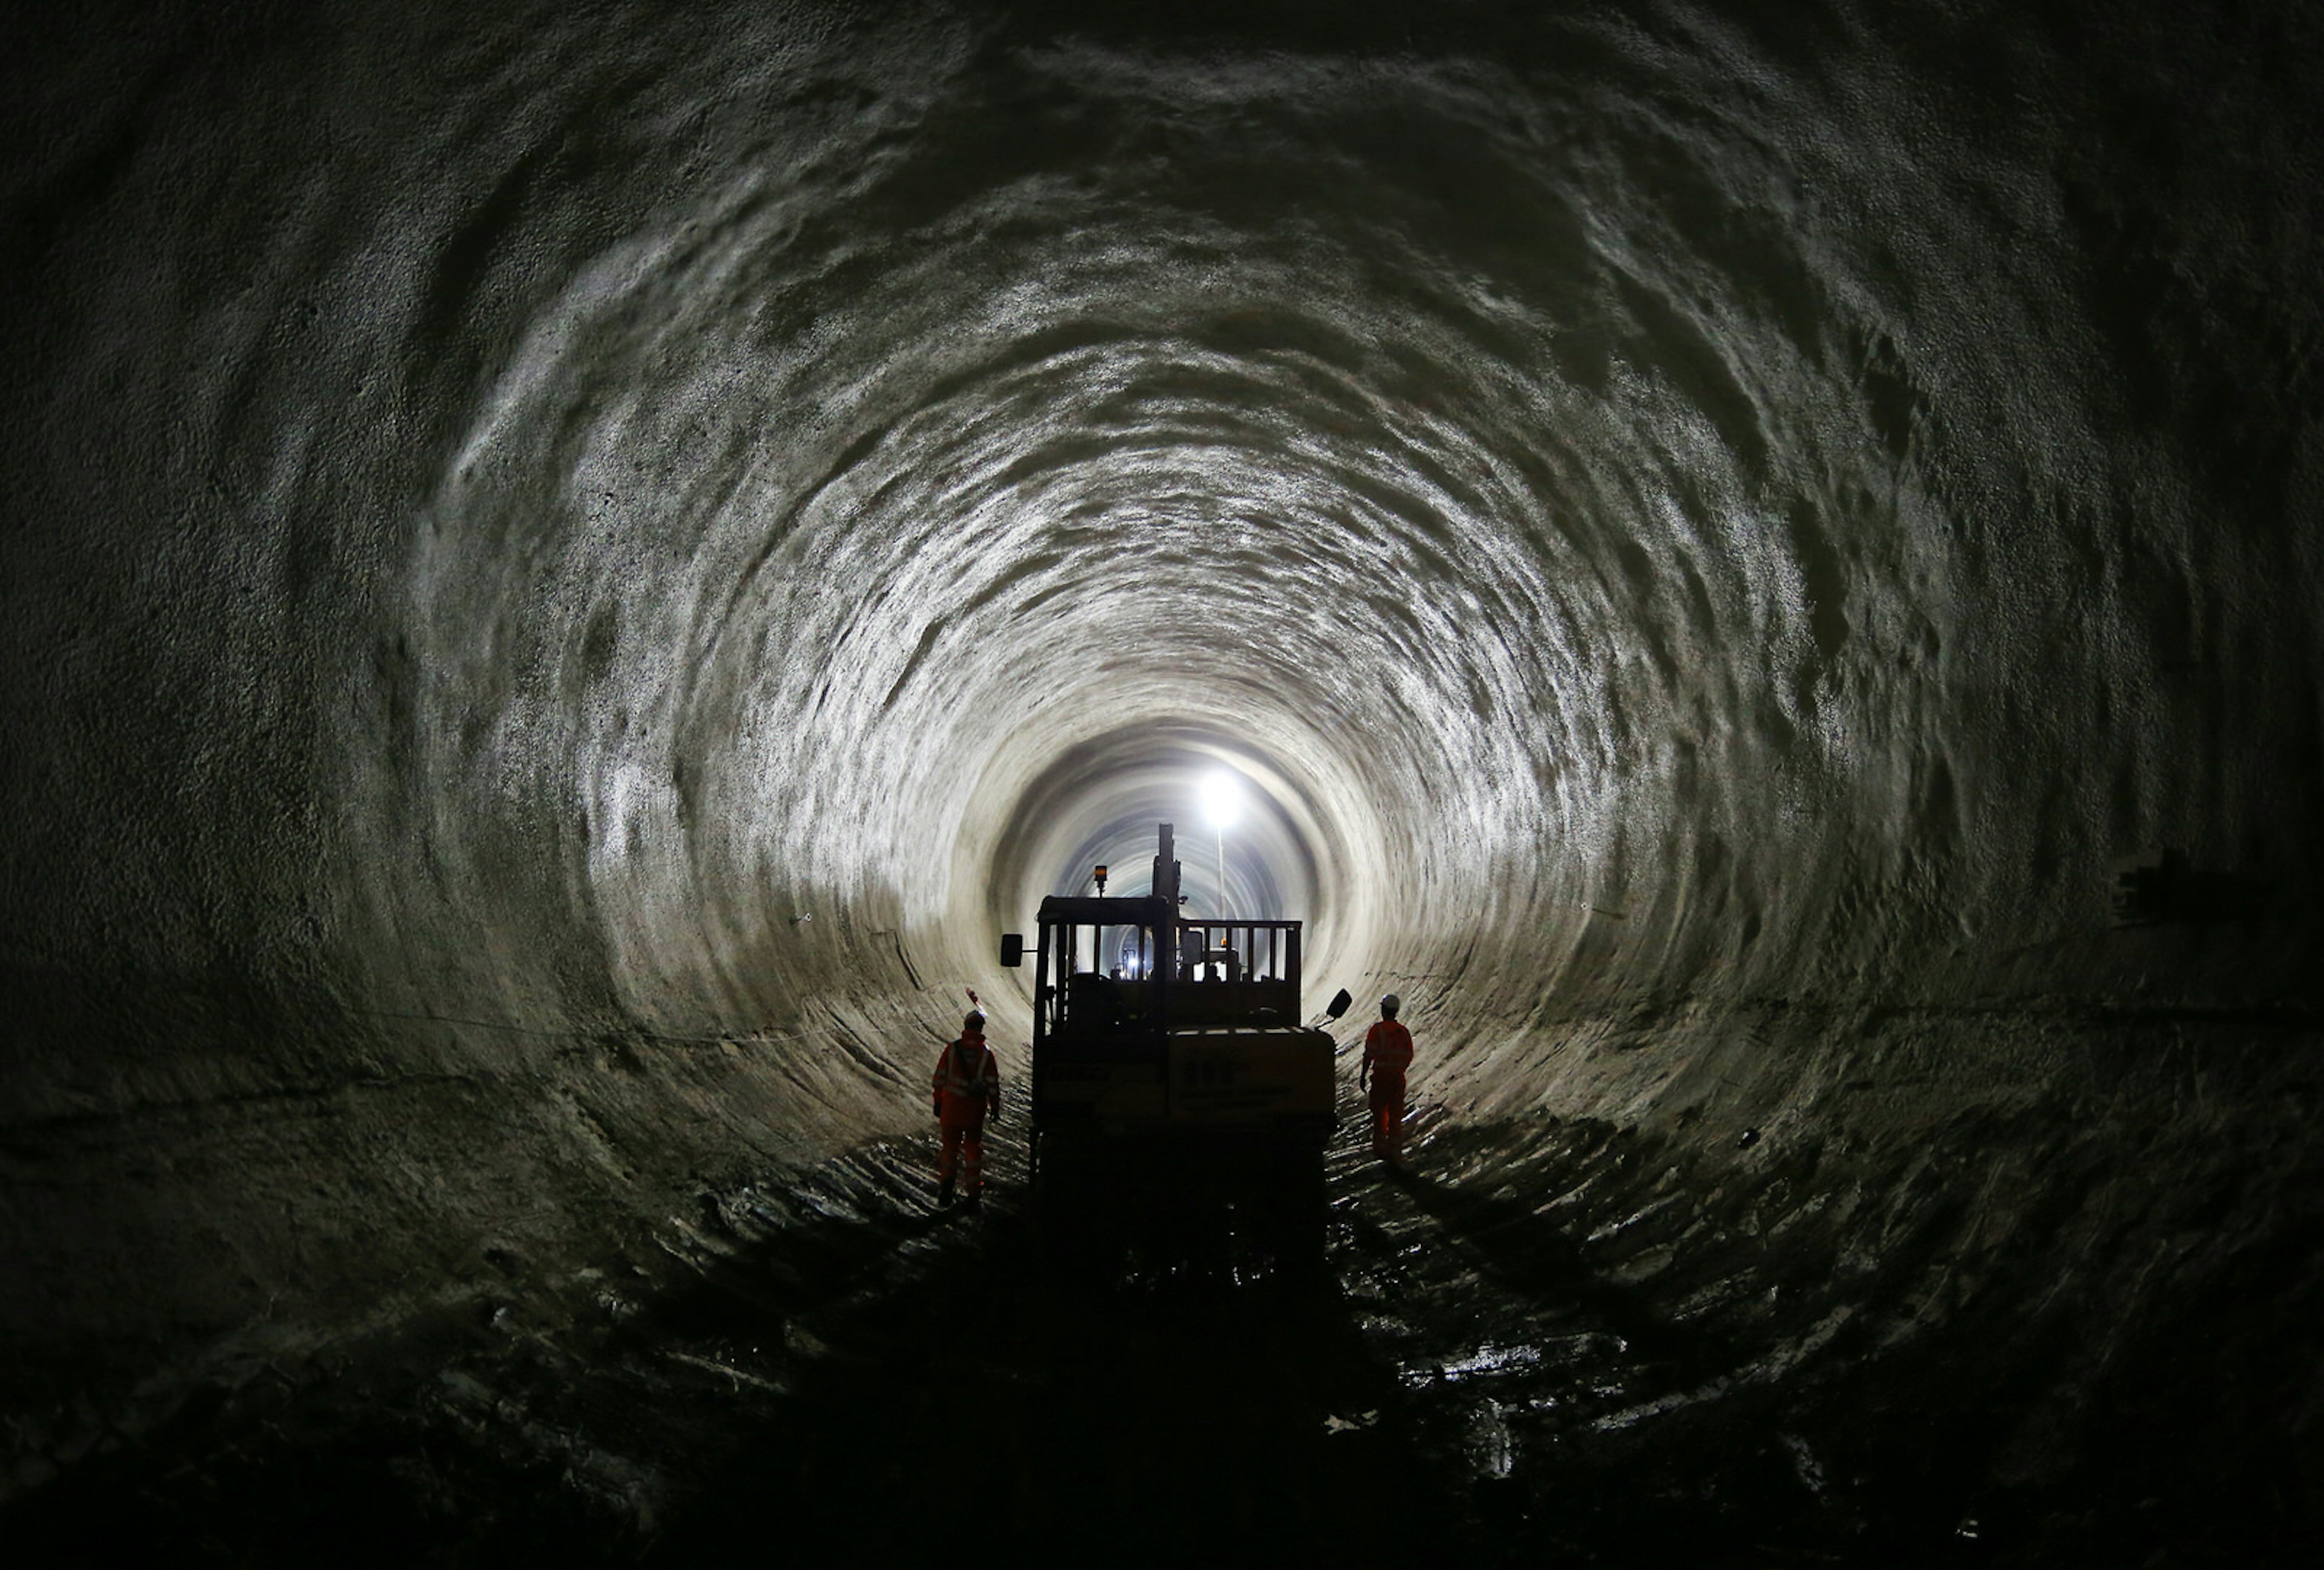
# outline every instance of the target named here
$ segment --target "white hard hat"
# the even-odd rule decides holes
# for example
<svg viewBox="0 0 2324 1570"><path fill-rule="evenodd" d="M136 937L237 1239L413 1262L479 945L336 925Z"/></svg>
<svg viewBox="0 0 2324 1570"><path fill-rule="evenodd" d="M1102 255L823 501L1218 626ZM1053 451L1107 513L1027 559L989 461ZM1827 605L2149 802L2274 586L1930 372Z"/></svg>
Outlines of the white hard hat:
<svg viewBox="0 0 2324 1570"><path fill-rule="evenodd" d="M1391 1017L1397 1014L1400 1008L1400 999L1397 994L1388 993L1381 999L1380 1007L1383 1014Z"/></svg>

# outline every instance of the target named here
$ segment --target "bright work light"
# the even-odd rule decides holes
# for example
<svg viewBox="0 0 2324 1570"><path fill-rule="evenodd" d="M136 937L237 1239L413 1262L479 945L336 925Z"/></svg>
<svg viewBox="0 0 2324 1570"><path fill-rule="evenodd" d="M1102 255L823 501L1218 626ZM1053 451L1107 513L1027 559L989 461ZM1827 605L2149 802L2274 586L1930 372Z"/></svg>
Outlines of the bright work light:
<svg viewBox="0 0 2324 1570"><path fill-rule="evenodd" d="M1210 825L1221 832L1231 826L1239 816L1240 802L1240 793L1231 776L1223 771L1217 771L1204 778L1200 786L1202 808Z"/></svg>

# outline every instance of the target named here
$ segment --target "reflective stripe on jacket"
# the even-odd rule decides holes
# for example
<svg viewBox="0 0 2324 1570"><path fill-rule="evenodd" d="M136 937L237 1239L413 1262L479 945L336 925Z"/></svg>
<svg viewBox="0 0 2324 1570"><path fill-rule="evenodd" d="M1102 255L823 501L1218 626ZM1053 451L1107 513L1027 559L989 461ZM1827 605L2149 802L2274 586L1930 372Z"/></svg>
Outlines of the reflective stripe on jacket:
<svg viewBox="0 0 2324 1570"><path fill-rule="evenodd" d="M975 1109L998 1116L1000 1097L1000 1076L996 1058L981 1034L964 1035L943 1051L933 1077L933 1088L943 1100L942 1113L950 1119L973 1115Z"/></svg>
<svg viewBox="0 0 2324 1570"><path fill-rule="evenodd" d="M1375 1077L1388 1076L1401 1082L1414 1057L1414 1043L1409 1030L1397 1020L1383 1020L1372 1025L1365 1039L1364 1063Z"/></svg>

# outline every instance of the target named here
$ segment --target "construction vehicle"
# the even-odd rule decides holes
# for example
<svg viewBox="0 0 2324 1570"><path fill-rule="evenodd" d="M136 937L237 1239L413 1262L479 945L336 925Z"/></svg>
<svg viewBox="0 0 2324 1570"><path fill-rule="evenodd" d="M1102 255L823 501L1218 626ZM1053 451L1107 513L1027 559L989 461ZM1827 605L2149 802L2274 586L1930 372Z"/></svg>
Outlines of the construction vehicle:
<svg viewBox="0 0 2324 1570"><path fill-rule="evenodd" d="M1030 1111L1036 1186L1052 1193L1062 1169L1085 1171L1110 1158L1154 1156L1173 1178L1254 1169L1254 1155L1277 1188L1320 1183L1323 1148L1335 1124L1333 1038L1301 1023L1301 922L1182 917L1172 824L1161 823L1150 894L1107 898L1100 866L1095 897L1049 896L1038 907L1034 984ZM1001 965L1022 965L1023 937L1002 937ZM1336 1020L1351 1001L1342 991L1325 1012Z"/></svg>

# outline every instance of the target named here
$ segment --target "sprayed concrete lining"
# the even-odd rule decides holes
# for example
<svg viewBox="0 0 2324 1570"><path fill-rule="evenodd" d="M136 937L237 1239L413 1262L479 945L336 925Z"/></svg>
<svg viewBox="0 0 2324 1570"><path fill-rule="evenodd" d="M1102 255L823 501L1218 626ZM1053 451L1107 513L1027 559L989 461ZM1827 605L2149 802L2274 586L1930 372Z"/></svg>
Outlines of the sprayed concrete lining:
<svg viewBox="0 0 2324 1570"><path fill-rule="evenodd" d="M0 1064L0 1302L14 1492L33 1492L222 1378L367 1340L489 1290L595 1303L610 1260L689 1270L706 1211L920 1131L925 1061L973 988L1020 1043L1028 1003L993 941L1095 862L1140 866L1156 820L1181 821L1193 900L1310 921L1309 991L1402 992L1425 1050L1414 1083L1455 1188L1550 1214L1544 1168L1620 1131L1661 1151L1685 1227L1606 1265L1645 1282L1764 1207L1820 1218L1868 1361L1966 1316L1991 1335L2097 1335L1996 1469L2068 1467L2098 1390L2133 1390L2190 1326L2217 1326L2222 1397L2189 1431L2264 1436L2288 1519L2318 1501L2313 1268L2324 579L2319 555L2318 13L2311 7L1618 6L1192 10L1166 25L1065 8L393 5L91 7L26 37L6 138L6 1057ZM1252 808L1220 846L1197 827L1191 782L1225 767ZM2117 864L2158 852L2160 890L2117 919Z"/></svg>

